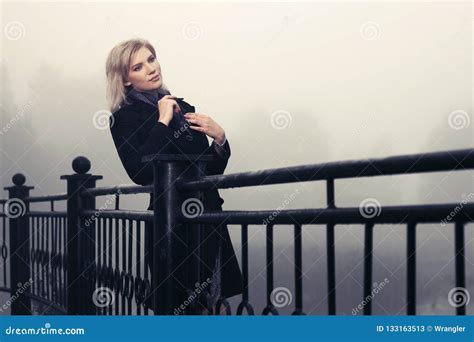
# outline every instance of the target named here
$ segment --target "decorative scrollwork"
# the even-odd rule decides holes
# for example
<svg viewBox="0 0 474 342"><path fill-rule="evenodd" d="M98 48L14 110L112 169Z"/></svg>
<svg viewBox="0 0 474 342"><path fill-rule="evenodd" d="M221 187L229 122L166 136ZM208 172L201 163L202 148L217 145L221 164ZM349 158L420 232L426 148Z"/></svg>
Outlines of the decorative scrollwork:
<svg viewBox="0 0 474 342"><path fill-rule="evenodd" d="M130 300L133 298L134 288L134 278L132 274L131 273L127 273L125 277L126 279L126 289L124 292L124 296Z"/></svg>
<svg viewBox="0 0 474 342"><path fill-rule="evenodd" d="M8 249L6 245L4 243L1 248L1 255L3 259L6 259L8 254Z"/></svg>
<svg viewBox="0 0 474 342"><path fill-rule="evenodd" d="M145 297L146 285L142 278L138 276L138 277L135 278L135 300L138 305L139 305L144 302Z"/></svg>
<svg viewBox="0 0 474 342"><path fill-rule="evenodd" d="M221 309L222 307L225 311L225 315L231 315L231 308L229 303L226 298L221 296L217 301L215 305L215 313L216 315L220 315L221 313Z"/></svg>
<svg viewBox="0 0 474 342"><path fill-rule="evenodd" d="M242 315L244 309L246 310L248 315L255 315L254 310L251 304L247 301L242 301L239 305L237 309L237 315Z"/></svg>
<svg viewBox="0 0 474 342"><path fill-rule="evenodd" d="M264 309L262 313L262 315L266 315L270 314L275 315L279 315L278 310L272 305L267 305Z"/></svg>
<svg viewBox="0 0 474 342"><path fill-rule="evenodd" d="M31 249L30 251L30 255L31 261L32 263L36 262L36 251L35 249ZM3 249L2 251L2 257L3 255Z"/></svg>

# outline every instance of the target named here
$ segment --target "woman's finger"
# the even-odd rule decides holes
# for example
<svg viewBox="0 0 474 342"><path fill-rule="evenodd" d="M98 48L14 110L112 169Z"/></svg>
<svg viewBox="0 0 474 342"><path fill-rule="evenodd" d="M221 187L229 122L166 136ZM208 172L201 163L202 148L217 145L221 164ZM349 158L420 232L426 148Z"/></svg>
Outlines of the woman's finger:
<svg viewBox="0 0 474 342"><path fill-rule="evenodd" d="M186 118L187 121L191 123L199 124L199 120L191 118Z"/></svg>
<svg viewBox="0 0 474 342"><path fill-rule="evenodd" d="M202 118L195 114L198 114L196 113L186 113L184 116L186 120L194 120L194 122L199 123L201 122Z"/></svg>
<svg viewBox="0 0 474 342"><path fill-rule="evenodd" d="M189 112L185 114L189 115L188 114L190 115L188 116L199 118L201 118L205 116L205 114L198 113L194 112Z"/></svg>
<svg viewBox="0 0 474 342"><path fill-rule="evenodd" d="M203 113L199 113L193 112L188 114L193 114L201 118L205 118L210 116L208 115Z"/></svg>
<svg viewBox="0 0 474 342"><path fill-rule="evenodd" d="M173 100L170 99L169 102L172 104L173 110L175 113L179 113L181 110L177 102Z"/></svg>
<svg viewBox="0 0 474 342"><path fill-rule="evenodd" d="M195 130L198 131L205 133L206 131L207 130L202 127L198 126L189 126L190 128Z"/></svg>

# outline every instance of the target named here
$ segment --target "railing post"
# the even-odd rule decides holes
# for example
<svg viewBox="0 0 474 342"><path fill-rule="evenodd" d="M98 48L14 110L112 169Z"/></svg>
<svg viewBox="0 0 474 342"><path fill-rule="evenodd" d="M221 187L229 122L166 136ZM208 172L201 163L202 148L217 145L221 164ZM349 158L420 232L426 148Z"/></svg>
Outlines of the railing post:
<svg viewBox="0 0 474 342"><path fill-rule="evenodd" d="M67 229L66 238L67 272L67 311L69 315L88 314L93 313L94 305L92 299L95 281L86 280L88 274L94 274L95 254L95 249L94 234L88 233L91 228L85 229L84 220L81 216L82 210L95 208L95 197L81 197L81 192L86 189L95 187L97 179L102 179L102 176L94 175L87 173L90 169L91 165L89 160L85 157L79 156L74 159L72 163L72 167L76 174L70 175L64 175L59 178L67 180Z"/></svg>
<svg viewBox="0 0 474 342"><path fill-rule="evenodd" d="M30 298L25 295L27 288L31 288L30 271L31 273L30 254L30 242L28 218L26 215L29 209L29 203L25 202L24 198L29 196L29 191L35 187L25 186L25 178L23 174L15 174L12 179L14 185L9 187L3 188L9 192L9 198L4 207L5 213L9 220L10 256L10 277L11 311L11 315L31 315L31 303ZM24 284L29 284L26 289Z"/></svg>
<svg viewBox="0 0 474 342"><path fill-rule="evenodd" d="M406 288L407 294L407 315L416 315L416 222L408 222L407 227L407 284Z"/></svg>
<svg viewBox="0 0 474 342"><path fill-rule="evenodd" d="M465 265L465 247L464 226L464 222L456 221L455 224L455 274L455 284L456 288L461 289L465 289L466 284ZM456 315L466 315L466 308L467 300L462 302L460 306L456 306Z"/></svg>
<svg viewBox="0 0 474 342"><path fill-rule="evenodd" d="M152 270L153 298L153 305L155 314L171 315L174 308L178 303L174 303L173 292L175 279L172 275L173 271L173 245L175 245L175 235L173 231L177 225L177 211L179 210L178 195L174 186L172 186L173 182L179 175L178 164L175 162L161 162L154 164L154 201L153 205L154 215L153 223L154 227L154 231L153 235L154 239L153 261L154 269Z"/></svg>
<svg viewBox="0 0 474 342"><path fill-rule="evenodd" d="M176 182L178 178L185 179L196 178L202 175L203 162L214 160L212 156L206 155L202 156L188 155L162 155L158 154L144 157L143 162L153 162L154 188L153 194L154 198L153 206L154 214L153 225L154 223L153 243L155 247L153 251L152 289L153 297L153 306L155 314L162 315L172 315L181 303L179 295L175 290L179 285L173 274L178 266L176 260L177 248L184 248L178 237L177 227L181 224L181 207L186 195L177 191ZM191 267L188 277L192 278L196 277L197 265L189 260ZM190 246L198 245L191 238ZM197 237L192 233L190 236Z"/></svg>

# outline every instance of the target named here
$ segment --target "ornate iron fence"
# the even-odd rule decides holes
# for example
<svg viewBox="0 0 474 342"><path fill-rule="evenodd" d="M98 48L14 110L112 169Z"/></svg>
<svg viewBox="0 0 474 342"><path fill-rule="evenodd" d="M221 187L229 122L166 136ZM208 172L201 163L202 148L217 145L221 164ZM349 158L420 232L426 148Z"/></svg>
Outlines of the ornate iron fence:
<svg viewBox="0 0 474 342"><path fill-rule="evenodd" d="M407 241L407 315L416 315L416 232L418 223L439 223L447 220L454 225L455 247L455 287L466 287L466 274L464 230L474 215L474 203L389 206L380 207L378 215L364 215L359 208L341 208L336 206L334 183L336 179L474 169L474 149L468 149L374 159L326 163L222 175L205 176L205 163L212 161L212 156L153 155L144 157L142 162L153 163L155 182L148 186L122 185L96 188L96 181L103 177L89 174L90 162L84 157L76 157L71 165L76 174L61 176L67 183L67 193L47 196L30 196L31 187L25 185L25 176L17 174L12 178L14 186L6 187L10 199L0 200L3 210L0 214L0 248L1 254L0 291L10 292L9 304L13 315L31 314L33 310L32 301L44 305L41 313L50 312L58 314L145 314L173 314L178 305L174 295L177 280L173 276L173 261L177 236L174 230L181 223L191 224L192 247L195 251L186 263L193 283L201 283L200 262L203 224L235 224L241 227L241 265L243 277L243 292L241 302L235 310L236 314L256 314L250 300L249 286L248 224L266 225L266 293L267 303L262 314L279 314L270 298L274 287L273 230L276 225L293 225L294 253L295 315L304 315L302 269L302 226L310 224L326 224L328 315L336 315L335 247L334 232L336 224L365 224L364 267L364 298L371 294L372 286L373 230L380 224L405 224ZM326 181L327 207L316 209L282 210L275 216L269 210L203 212L193 216L184 215L180 207L186 199L200 199L207 190L310 181ZM120 210L120 195L154 193L153 211ZM232 314L232 310L226 298L221 297L209 312ZM96 208L96 197L111 195L114 208ZM153 255L146 254L146 232L153 229ZM34 202L50 203L50 211L31 211L29 205ZM202 294L198 295L182 313L189 314L198 313L196 304ZM54 204L58 201L66 201L67 211L56 211ZM466 315L466 306L464 302L456 308L456 315ZM364 307L364 314L371 315L372 309L370 300Z"/></svg>

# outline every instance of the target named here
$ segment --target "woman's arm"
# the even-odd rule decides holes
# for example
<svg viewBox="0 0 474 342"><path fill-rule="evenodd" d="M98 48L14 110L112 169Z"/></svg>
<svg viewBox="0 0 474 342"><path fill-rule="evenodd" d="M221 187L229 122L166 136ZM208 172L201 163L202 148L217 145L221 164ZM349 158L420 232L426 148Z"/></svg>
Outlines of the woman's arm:
<svg viewBox="0 0 474 342"><path fill-rule="evenodd" d="M214 162L209 162L206 170L208 175L216 175L223 174L228 162L229 157L230 159L231 153L230 145L227 139L226 139L224 144L221 146L214 141L212 143L209 149L209 153L213 155L217 160Z"/></svg>
<svg viewBox="0 0 474 342"><path fill-rule="evenodd" d="M143 145L138 138L138 130L143 123L136 119L136 113L132 111L123 109L113 114L110 120L110 127L115 146L121 161L128 175L134 183L141 185L147 185L153 183L153 169L151 163L141 163L142 156L155 153L173 153L172 148L173 144L169 143L173 140L172 132L166 125L160 122L155 122L155 127L151 130L147 139Z"/></svg>
<svg viewBox="0 0 474 342"><path fill-rule="evenodd" d="M223 174L231 154L230 146L225 136L225 132L209 115L192 112L187 112L184 116L189 122L195 124L189 128L201 132L214 139L213 143L211 145L205 152L216 157L217 161L208 163L207 170L207 174L210 175ZM223 140L224 142L221 147L216 140L217 138L221 145Z"/></svg>

